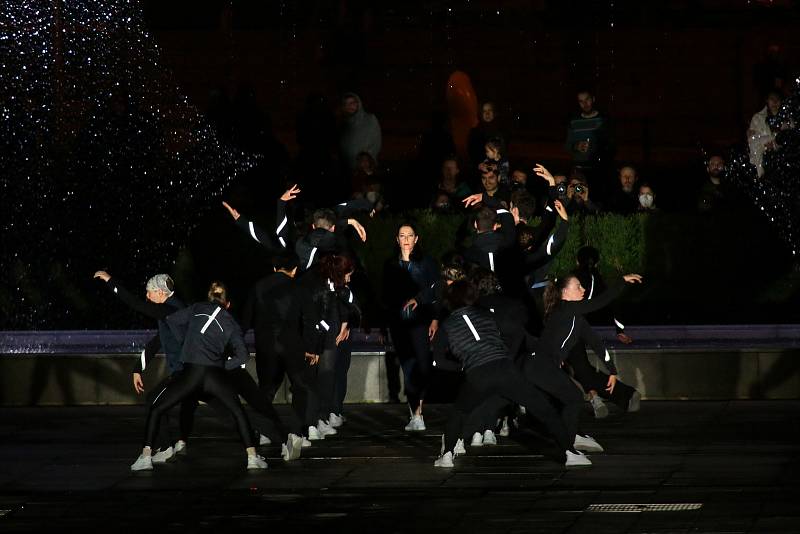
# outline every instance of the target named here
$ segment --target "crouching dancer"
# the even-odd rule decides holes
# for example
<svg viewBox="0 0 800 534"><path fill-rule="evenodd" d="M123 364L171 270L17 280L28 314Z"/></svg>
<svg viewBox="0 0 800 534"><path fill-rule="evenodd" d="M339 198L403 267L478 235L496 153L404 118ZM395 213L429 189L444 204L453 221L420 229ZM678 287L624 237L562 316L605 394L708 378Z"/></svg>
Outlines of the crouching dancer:
<svg viewBox="0 0 800 534"><path fill-rule="evenodd" d="M458 360L465 373L465 380L454 402L452 412L446 424L441 454L434 464L436 467L453 468L454 448L463 431L464 420L470 413L488 399L496 395L526 407L528 413L542 422L554 438L560 450L564 452L565 466L581 466L592 465L590 460L574 449L566 428L555 410L543 394L533 385L525 380L512 361L491 312L473 306L478 298L476 289L468 280L453 282L447 289L446 300L451 313L437 333L434 354L437 367L445 369L457 366L455 362L448 362L443 356L447 347Z"/></svg>
<svg viewBox="0 0 800 534"><path fill-rule="evenodd" d="M152 445L156 440L162 415L183 400L203 393L216 398L233 416L247 453L247 469L266 469L267 464L263 457L256 454L253 432L239 400L238 394L225 369L234 369L246 363L249 357L240 328L235 320L226 310L228 303L224 286L216 282L211 285L208 302L194 304L167 317L167 322L174 335L182 343L181 358L184 369L157 394L148 412L142 452L138 458L131 466L131 471L152 470ZM231 348L234 356L230 359L226 358L226 348Z"/></svg>

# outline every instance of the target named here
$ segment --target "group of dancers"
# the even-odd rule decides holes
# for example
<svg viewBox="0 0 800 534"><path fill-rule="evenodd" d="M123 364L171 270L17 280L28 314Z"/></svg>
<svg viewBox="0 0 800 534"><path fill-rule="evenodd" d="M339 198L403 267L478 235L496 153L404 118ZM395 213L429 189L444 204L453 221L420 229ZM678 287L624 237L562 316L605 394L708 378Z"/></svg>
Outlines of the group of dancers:
<svg viewBox="0 0 800 534"><path fill-rule="evenodd" d="M568 466L592 465L585 453L604 451L594 438L578 433L579 413L588 395L597 418L609 414L603 398L630 412L639 410L640 393L619 380L613 359L584 316L608 307L626 284L641 283L641 275L629 274L607 288L597 270L598 252L590 247L581 248L576 272L550 280L548 270L569 235L569 215L559 200L552 175L540 164L534 172L549 183L550 191L539 226L532 228L519 219L518 211L485 193L466 197L465 207L475 207L473 222L476 233L469 248L447 256L442 269L423 251L414 222L400 223L396 235L397 251L385 263L381 301L393 347L400 360L409 410L408 432L426 431L423 409L433 367L464 374L445 428L436 467L453 467L455 457L466 452L465 437L472 446L488 445L509 434L509 421L518 425L527 420L543 427L557 446L558 460ZM228 312L231 303L224 283L212 282L207 301L187 306L175 296L173 280L166 274L154 275L146 284L146 301L136 298L105 270L94 273L116 296L133 309L157 321L158 334L148 342L133 372L133 385L138 394L145 391L143 376L157 350L165 352L168 374L147 393L145 429L141 453L130 468L138 472L186 453L196 408L201 400L235 423L246 451L248 469L265 469L268 465L255 447L280 442L284 461L294 461L311 442L335 435L344 423L343 408L350 362L349 329L360 321L360 306L350 286L358 261L348 245L347 230L352 228L363 242L368 236L354 215L372 210L368 200L356 200L313 212L310 231L293 240L288 204L302 192L294 185L278 199L275 228L263 229L223 201L234 222L273 257L273 271L254 286L240 323ZM279 418L271 402L287 375L293 395L286 425ZM258 385L244 368L249 356L242 333L254 330ZM586 359L588 345L609 372L603 373ZM621 322L614 318L620 340L629 342ZM238 397L247 400L249 416Z"/></svg>

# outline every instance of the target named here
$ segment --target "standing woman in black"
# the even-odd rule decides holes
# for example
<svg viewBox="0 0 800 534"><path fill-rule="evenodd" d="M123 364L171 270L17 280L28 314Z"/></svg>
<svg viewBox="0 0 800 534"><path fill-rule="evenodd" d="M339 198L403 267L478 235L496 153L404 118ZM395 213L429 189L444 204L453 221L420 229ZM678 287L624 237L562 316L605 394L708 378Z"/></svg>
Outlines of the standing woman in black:
<svg viewBox="0 0 800 534"><path fill-rule="evenodd" d="M591 300L583 300L585 291L577 277L568 275L551 282L544 293L544 309L545 323L534 355L525 361L524 372L528 380L549 394L560 404L562 418L576 449L591 452L602 452L602 448L593 439L577 434L578 419L584 396L561 368L573 348L580 343L589 345L600 359L610 363L611 359L602 341L585 319L584 315L605 307L621 293L625 284L620 283L613 286L601 295ZM627 274L622 279L627 283L641 283L642 277L637 274ZM606 385L606 391L612 394L616 383L616 376L611 374Z"/></svg>
<svg viewBox="0 0 800 534"><path fill-rule="evenodd" d="M416 227L411 222L403 222L398 228L396 239L399 251L385 263L383 283L384 287L383 295L391 337L402 366L404 379L404 391L407 398L410 412L410 419L405 431L422 431L426 429L423 417L423 404L431 366L431 353L429 343L438 329L438 305L436 297L440 282L440 273L434 260L422 252Z"/></svg>

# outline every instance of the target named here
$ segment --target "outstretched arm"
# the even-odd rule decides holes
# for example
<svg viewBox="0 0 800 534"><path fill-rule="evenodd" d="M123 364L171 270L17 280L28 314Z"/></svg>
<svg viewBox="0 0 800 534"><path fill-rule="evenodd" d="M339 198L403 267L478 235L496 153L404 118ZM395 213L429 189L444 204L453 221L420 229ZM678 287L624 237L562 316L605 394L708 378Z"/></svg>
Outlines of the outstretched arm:
<svg viewBox="0 0 800 534"><path fill-rule="evenodd" d="M106 282L106 286L130 308L150 318L159 320L164 318L175 309L173 308L138 298L133 295L114 279L106 271L98 271L94 274L94 278L98 278Z"/></svg>
<svg viewBox="0 0 800 534"><path fill-rule="evenodd" d="M590 313L603 308L608 305L621 294L624 288L624 284L618 283L611 286L599 296L589 300L573 301L562 301L561 305L567 306L570 312L577 315L582 315ZM642 277L637 274L628 274L623 276L623 282L632 284L637 283L642 283Z"/></svg>

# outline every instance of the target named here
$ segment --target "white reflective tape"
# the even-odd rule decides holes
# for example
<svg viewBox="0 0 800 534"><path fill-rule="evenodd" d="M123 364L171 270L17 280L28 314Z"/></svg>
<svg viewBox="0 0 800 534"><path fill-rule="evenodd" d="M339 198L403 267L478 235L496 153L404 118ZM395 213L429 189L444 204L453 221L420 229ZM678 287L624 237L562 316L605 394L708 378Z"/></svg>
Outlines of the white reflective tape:
<svg viewBox="0 0 800 534"><path fill-rule="evenodd" d="M347 202L343 202L338 205L340 206L347 206Z"/></svg>
<svg viewBox="0 0 800 534"><path fill-rule="evenodd" d="M497 212L495 213L500 214L509 213L509 211L505 209L499 209L495 211Z"/></svg>
<svg viewBox="0 0 800 534"><path fill-rule="evenodd" d="M313 262L316 251L317 251L317 247L313 247L310 254L308 262L306 266L306 270L310 268Z"/></svg>
<svg viewBox="0 0 800 534"><path fill-rule="evenodd" d="M553 212L553 210L548 204L545 209L547 210L545 211Z"/></svg>
<svg viewBox="0 0 800 534"><path fill-rule="evenodd" d="M494 308L491 308L489 309L491 313L495 313L495 312Z"/></svg>
<svg viewBox="0 0 800 534"><path fill-rule="evenodd" d="M141 367L142 371L144 371L146 367L145 350L142 350L140 358L141 362Z"/></svg>
<svg viewBox="0 0 800 534"><path fill-rule="evenodd" d="M246 369L246 364L242 364L239 366L243 369Z"/></svg>
<svg viewBox="0 0 800 534"><path fill-rule="evenodd" d="M623 330L625 329L625 325L615 318L614 317L614 321L616 325L619 329Z"/></svg>
<svg viewBox="0 0 800 534"><path fill-rule="evenodd" d="M287 246L285 241L282 236L281 238L280 236L278 237L280 244L281 244L283 248L287 248Z"/></svg>
<svg viewBox="0 0 800 534"><path fill-rule="evenodd" d="M318 323L327 331L331 330L330 329L330 326L323 320L322 320Z"/></svg>
<svg viewBox="0 0 800 534"><path fill-rule="evenodd" d="M490 268L490 270L494 272L495 268L494 260L494 256L492 252L488 253Z"/></svg>
<svg viewBox="0 0 800 534"><path fill-rule="evenodd" d="M257 237L255 231L254 223L251 220L248 224L250 233L252 238L256 241L260 243L260 241Z"/></svg>
<svg viewBox="0 0 800 534"><path fill-rule="evenodd" d="M464 314L463 313L462 317L467 325L468 327L471 331L476 341L480 341L481 339L478 333L473 324L469 318L468 315Z"/></svg>
<svg viewBox="0 0 800 534"><path fill-rule="evenodd" d="M610 355L607 349L605 349L605 353L604 360L607 362L609 362L611 359Z"/></svg>
<svg viewBox="0 0 800 534"><path fill-rule="evenodd" d="M282 221L277 228L276 233L276 234L280 234L280 233L286 225L288 221L288 219L285 215Z"/></svg>
<svg viewBox="0 0 800 534"><path fill-rule="evenodd" d="M353 292L348 287L349 295L348 302L352 304L354 300Z"/></svg>
<svg viewBox="0 0 800 534"><path fill-rule="evenodd" d="M327 281L327 283L331 292L335 291L335 287L333 283L329 278Z"/></svg>
<svg viewBox="0 0 800 534"><path fill-rule="evenodd" d="M216 321L216 317L221 310L221 307L217 306L217 307L214 311L209 317L209 318L204 325L201 330L201 334L205 334L206 331L212 322ZM218 325L222 331L222 329L218 322L217 323Z"/></svg>
<svg viewBox="0 0 800 534"><path fill-rule="evenodd" d="M552 255L552 247L554 243L554 240L555 236L553 233L549 238L546 247L546 252L548 256Z"/></svg>
<svg viewBox="0 0 800 534"><path fill-rule="evenodd" d="M118 288L116 287L114 287L113 291L116 295L118 292Z"/></svg>
<svg viewBox="0 0 800 534"><path fill-rule="evenodd" d="M156 397L153 402L151 406L155 406L156 403L162 394L166 391L167 387L165 386L162 390Z"/></svg>
<svg viewBox="0 0 800 534"><path fill-rule="evenodd" d="M588 300L592 299L594 287L595 285L595 278L593 274L592 273L591 278L590 290L589 293Z"/></svg>
<svg viewBox="0 0 800 534"><path fill-rule="evenodd" d="M574 330L575 322L575 318L573 315L572 325L570 330L568 334L562 343L561 348L563 349Z"/></svg>

